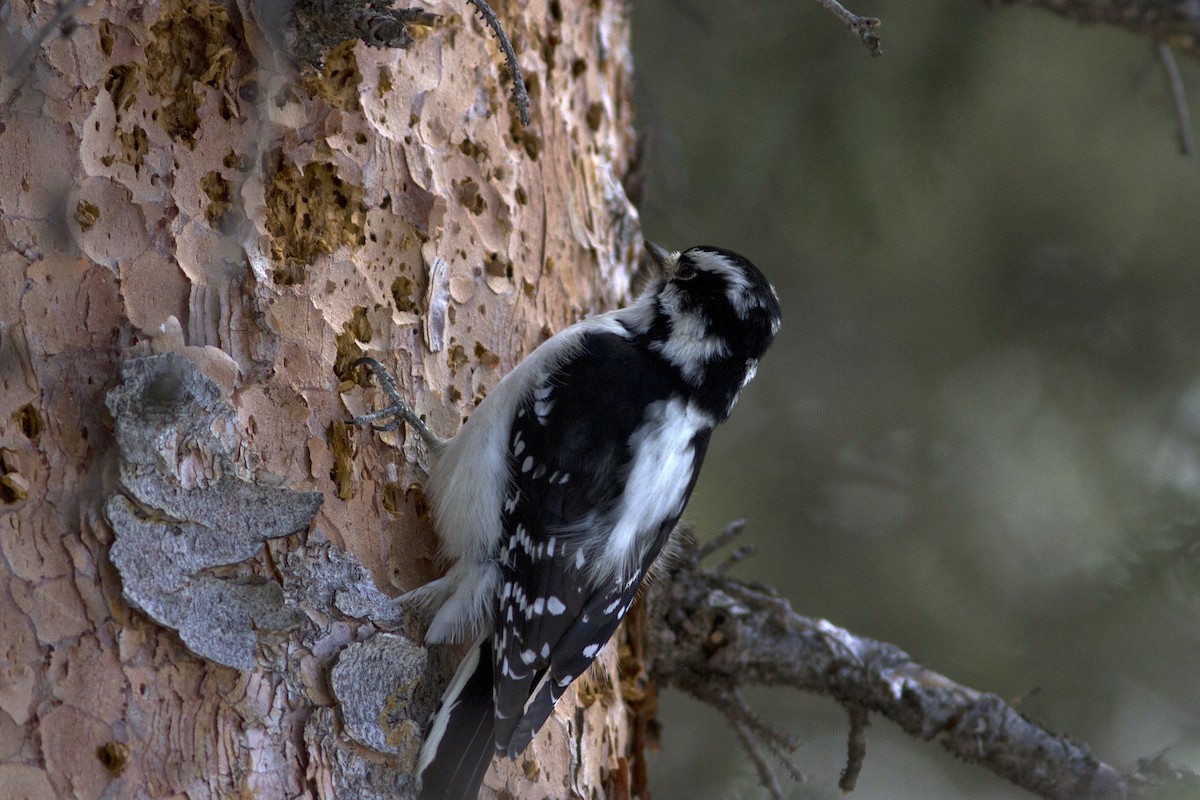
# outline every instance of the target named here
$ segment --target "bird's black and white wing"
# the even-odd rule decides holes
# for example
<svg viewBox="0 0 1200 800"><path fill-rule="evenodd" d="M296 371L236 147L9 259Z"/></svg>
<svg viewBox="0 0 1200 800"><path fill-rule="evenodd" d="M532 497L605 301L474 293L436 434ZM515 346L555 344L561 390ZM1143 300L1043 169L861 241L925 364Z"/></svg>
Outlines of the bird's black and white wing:
<svg viewBox="0 0 1200 800"><path fill-rule="evenodd" d="M495 752L514 757L523 751L569 685L586 671L632 604L644 575L674 528L695 482L712 426L701 414L681 428L674 409L683 409L673 372L641 363L658 357L618 332L592 332L583 336L575 353L532 390L514 413L507 442L511 479L502 509L504 537L499 557L501 580L495 607L493 633L466 675L463 667L453 682L464 690L458 699L449 690L428 739L440 754L427 753L423 763L427 791L438 779L434 773L450 771L467 776L485 768L493 750L481 751L480 737L492 731ZM474 707L466 694L478 694L481 672L492 673L494 706ZM640 374L646 379L631 384L629 374ZM646 437L658 437L664 441L645 446ZM463 727L455 717L476 720ZM629 482L643 480L636 490ZM455 796L429 793L422 797ZM640 477L652 473L653 483Z"/></svg>
<svg viewBox="0 0 1200 800"><path fill-rule="evenodd" d="M669 371L647 368L642 360L656 357L617 333L591 333L584 337L578 354L532 393L513 419L510 444L513 481L503 507L506 544L501 559L502 580L495 620L494 646L496 749L512 758L523 751L567 687L587 669L630 607L644 575L674 527L695 481L710 429L691 431L670 466L679 477L665 482L670 498L638 497L628 484L639 472L637 437L655 435L661 426L647 410L667 407L676 391ZM630 374L644 375L649 379L630 384Z"/></svg>

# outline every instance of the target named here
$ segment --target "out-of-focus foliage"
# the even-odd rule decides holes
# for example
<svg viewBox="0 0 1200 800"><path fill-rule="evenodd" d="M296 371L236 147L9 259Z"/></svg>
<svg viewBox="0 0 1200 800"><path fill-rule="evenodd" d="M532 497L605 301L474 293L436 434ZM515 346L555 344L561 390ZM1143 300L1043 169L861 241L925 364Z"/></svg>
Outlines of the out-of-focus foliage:
<svg viewBox="0 0 1200 800"><path fill-rule="evenodd" d="M712 242L745 253L771 275L784 302L785 327L730 423L716 438L689 514L706 536L743 513L761 554L738 569L777 586L802 611L897 644L958 681L1021 700L1027 713L1092 745L1099 756L1119 766L1162 753L1200 769L1200 292L1200 161L1178 155L1173 105L1153 45L1121 31L1075 26L1049 14L954 0L850 6L855 12L883 17L884 58L874 59L816 3L799 0L664 0L633 4L640 125L653 136L643 214L648 237L678 246ZM673 693L664 712L664 752L652 765L656 799L761 796L751 767L715 713ZM957 765L934 745L908 741L882 722L872 727L856 799L1026 797L978 769ZM758 708L805 742L796 758L812 780L795 797L836 797L846 730L845 715L828 701L776 692L760 693ZM1200 106L1200 67L1179 58L1193 106Z"/></svg>

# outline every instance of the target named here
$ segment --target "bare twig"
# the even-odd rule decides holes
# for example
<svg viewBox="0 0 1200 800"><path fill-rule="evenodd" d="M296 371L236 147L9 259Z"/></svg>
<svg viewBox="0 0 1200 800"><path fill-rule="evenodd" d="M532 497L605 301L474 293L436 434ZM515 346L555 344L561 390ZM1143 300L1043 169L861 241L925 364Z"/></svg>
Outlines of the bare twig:
<svg viewBox="0 0 1200 800"><path fill-rule="evenodd" d="M782 800L785 796L779 783L763 754L759 751L756 741L744 724L732 720L734 730L743 748L750 758L759 775L760 781L774 800Z"/></svg>
<svg viewBox="0 0 1200 800"><path fill-rule="evenodd" d="M1185 88L1170 45L1165 42L1159 42L1157 50L1167 75L1176 110L1180 147L1183 155L1189 156L1194 152L1194 147L1190 117Z"/></svg>
<svg viewBox="0 0 1200 800"><path fill-rule="evenodd" d="M762 783L776 799L784 796L776 778L762 752L765 747L784 767L796 782L806 782L806 776L792 761L788 754L796 749L798 743L792 738L770 727L751 709L736 688L707 684L686 688L698 699L722 713L731 723L744 749L755 765Z"/></svg>
<svg viewBox="0 0 1200 800"><path fill-rule="evenodd" d="M518 111L522 124L527 126L530 120L529 115L529 101L526 87L516 54L495 13L485 0L466 0L476 8L485 22L494 32L512 75L512 100Z"/></svg>
<svg viewBox="0 0 1200 800"><path fill-rule="evenodd" d="M746 526L746 521L743 517L729 523L724 530L707 542L700 545L694 550L696 560L701 561L707 558L715 552L731 543L743 533Z"/></svg>
<svg viewBox="0 0 1200 800"><path fill-rule="evenodd" d="M749 706L741 695L735 688L705 686L698 698L722 712L729 719L743 725L761 741L775 745L781 751L794 751L799 744L794 738L775 730L765 723Z"/></svg>
<svg viewBox="0 0 1200 800"><path fill-rule="evenodd" d="M847 747L847 763L840 777L838 787L844 793L849 793L854 789L864 761L866 751L865 734L866 728L869 723L869 715L867 710L861 706L851 705L846 708L849 714L850 726Z"/></svg>
<svg viewBox="0 0 1200 800"><path fill-rule="evenodd" d="M935 740L958 757L989 769L1033 793L1050 799L1133 800L1154 796L1167 786L1194 795L1200 791L1200 778L1190 771L1157 761L1140 761L1136 768L1125 773L1095 758L1088 748L1025 717L998 696L974 690L921 665L896 646L854 635L825 622L798 615L784 599L769 591L702 568L694 556L681 558L671 579L655 582L648 591L646 663L651 677L661 685L673 684L700 698L727 697L745 685L783 686L825 694L862 713L876 712L921 740ZM736 700L721 710L738 721L735 727L769 790L775 785L748 716L736 710ZM862 746L862 725L852 718L848 773L852 773ZM831 648L831 636L840 644Z"/></svg>
<svg viewBox="0 0 1200 800"><path fill-rule="evenodd" d="M386 432L398 429L403 422L413 427L435 453L445 445L445 441L430 430L399 392L394 376L377 360L369 357L362 357L351 363L351 368L365 366L375 376L391 403L388 407L345 420L346 424L362 425L369 424L377 431ZM390 420L382 425L373 425L376 421L383 419Z"/></svg>
<svg viewBox="0 0 1200 800"><path fill-rule="evenodd" d="M881 41L875 32L882 23L878 18L860 16L849 11L836 0L818 0L822 6L839 18L847 27L858 35L861 41L868 49L873 57L882 55Z"/></svg>
<svg viewBox="0 0 1200 800"><path fill-rule="evenodd" d="M718 573L723 573L728 571L731 567L753 555L756 547L752 544L746 544L735 549L721 562L711 569Z"/></svg>

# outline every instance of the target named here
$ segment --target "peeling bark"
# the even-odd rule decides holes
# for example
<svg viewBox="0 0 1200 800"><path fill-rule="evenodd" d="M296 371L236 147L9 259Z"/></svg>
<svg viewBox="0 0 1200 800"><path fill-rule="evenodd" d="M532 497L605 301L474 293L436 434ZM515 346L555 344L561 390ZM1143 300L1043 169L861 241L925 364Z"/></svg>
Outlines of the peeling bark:
<svg viewBox="0 0 1200 800"><path fill-rule="evenodd" d="M454 655L420 648L419 621L391 598L433 577L435 548L421 489L428 456L415 441L338 428L336 422L368 409L375 395L354 386L347 365L366 354L392 367L418 410L441 435L452 434L505 372L552 332L626 298L640 231L623 186L633 152L627 23L621 3L529 2L501 14L529 84L531 125L516 121L490 31L460 2L424 3L442 24L414 28L407 51L346 42L325 53L322 69L295 72L264 30L281 20L279 3L166 1L81 4L69 35L38 36L58 11L50 1L9 6L0 52L7 60L35 42L32 60L0 78L0 647L0 785L27 797L407 797L419 728ZM523 796L593 795L620 778L629 736L614 655L597 678L563 703L526 757L489 773L486 791Z"/></svg>

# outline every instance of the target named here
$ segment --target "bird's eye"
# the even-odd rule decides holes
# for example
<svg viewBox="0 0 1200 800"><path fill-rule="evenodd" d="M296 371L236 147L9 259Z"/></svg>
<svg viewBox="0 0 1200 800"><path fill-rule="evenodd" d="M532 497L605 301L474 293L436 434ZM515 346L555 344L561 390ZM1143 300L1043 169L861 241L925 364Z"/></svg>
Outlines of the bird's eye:
<svg viewBox="0 0 1200 800"><path fill-rule="evenodd" d="M684 263L680 264L673 277L678 280L688 280L696 276L696 268L689 263Z"/></svg>

